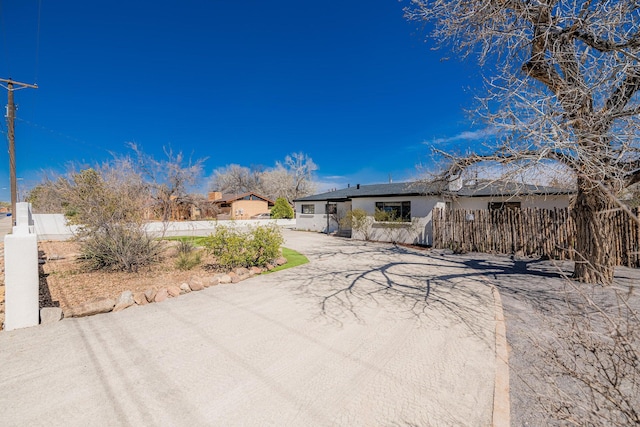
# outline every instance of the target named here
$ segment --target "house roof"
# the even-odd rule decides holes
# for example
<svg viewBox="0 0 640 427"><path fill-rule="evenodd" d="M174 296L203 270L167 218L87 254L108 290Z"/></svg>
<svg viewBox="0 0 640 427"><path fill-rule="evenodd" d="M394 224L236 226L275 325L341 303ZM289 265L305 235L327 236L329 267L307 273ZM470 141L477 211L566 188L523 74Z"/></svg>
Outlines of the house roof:
<svg viewBox="0 0 640 427"><path fill-rule="evenodd" d="M503 196L511 196L520 195L524 196L539 195L563 195L574 194L575 190L567 188L544 186L507 181L479 180L472 183L465 183L461 189L453 193L458 196L465 197L480 197Z"/></svg>
<svg viewBox="0 0 640 427"><path fill-rule="evenodd" d="M247 192L240 194L223 194L221 198L212 202L217 203L230 203L235 201L240 200L248 196L252 195L265 201L270 205L274 205L274 202L267 198L259 194L252 192Z"/></svg>
<svg viewBox="0 0 640 427"><path fill-rule="evenodd" d="M369 185L359 185L342 189L305 197L294 200L295 202L314 201L342 201L360 197L397 196L416 196L432 194L438 194L442 192L443 185L439 183L406 182L402 183L377 184Z"/></svg>
<svg viewBox="0 0 640 427"><path fill-rule="evenodd" d="M452 191L447 189L447 183L441 182L412 182L366 185L355 186L305 197L294 200L296 202L327 201L344 201L355 198L364 197L420 196L433 195L444 195L468 197L508 196L521 195L551 195L574 194L574 190L564 188L540 186L503 181L476 181L465 183L460 190Z"/></svg>

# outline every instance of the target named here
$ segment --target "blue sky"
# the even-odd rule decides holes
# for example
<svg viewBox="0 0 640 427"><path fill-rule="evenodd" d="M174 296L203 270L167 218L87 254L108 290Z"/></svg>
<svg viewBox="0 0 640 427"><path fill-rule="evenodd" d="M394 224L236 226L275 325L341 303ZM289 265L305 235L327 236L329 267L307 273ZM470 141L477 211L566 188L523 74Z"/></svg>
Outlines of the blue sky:
<svg viewBox="0 0 640 427"><path fill-rule="evenodd" d="M318 166L317 177L323 189L354 184L406 180L417 176L416 164L429 164L429 142L447 148L472 143L482 135L481 129L473 128L464 110L473 105L473 89L480 86L475 63L456 60L446 51L434 51L420 23L405 21L402 9L408 1L386 0L352 0L312 2L288 0L262 1L207 0L157 1L2 0L1 5L0 77L38 84L39 88L16 91L17 114L16 131L17 169L23 188L39 180L43 169L63 170L68 161L95 163L109 158L111 153L126 152L129 140L137 143L147 152L161 158L163 145L197 158L206 157L206 175L227 164L272 166L288 154L301 151L310 155ZM8 200L9 177L7 153L0 154L0 199ZM0 101L6 104L6 90L0 90ZM6 141L6 124L3 119L0 129Z"/></svg>

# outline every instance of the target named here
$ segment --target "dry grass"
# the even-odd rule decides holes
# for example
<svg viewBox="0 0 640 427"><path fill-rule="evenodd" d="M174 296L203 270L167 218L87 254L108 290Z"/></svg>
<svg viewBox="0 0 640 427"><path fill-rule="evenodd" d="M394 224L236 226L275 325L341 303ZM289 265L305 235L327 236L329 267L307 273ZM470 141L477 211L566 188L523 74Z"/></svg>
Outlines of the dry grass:
<svg viewBox="0 0 640 427"><path fill-rule="evenodd" d="M166 242L167 247L165 251L163 260L159 263L147 268L142 268L138 273L94 271L86 271L78 259L79 249L77 243L68 241L48 241L39 243L40 257L46 260L45 264L41 265L40 274L40 306L59 306L64 309L101 297L117 298L123 291L130 290L135 293L151 288L157 289L170 285L179 285L198 277L206 277L215 273L212 268L212 259L203 252L203 263L188 271L182 271L174 267L177 253L174 242Z"/></svg>

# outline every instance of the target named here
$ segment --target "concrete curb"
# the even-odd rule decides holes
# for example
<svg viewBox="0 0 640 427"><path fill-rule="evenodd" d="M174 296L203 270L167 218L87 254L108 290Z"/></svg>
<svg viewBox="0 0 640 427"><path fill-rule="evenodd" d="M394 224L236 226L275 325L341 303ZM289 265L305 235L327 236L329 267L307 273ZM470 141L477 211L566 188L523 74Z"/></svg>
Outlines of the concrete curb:
<svg viewBox="0 0 640 427"><path fill-rule="evenodd" d="M495 337L496 369L494 387L494 399L492 427L506 427L510 426L510 400L508 350L506 336L506 329L501 298L499 292L495 286L491 285L494 300L495 320L496 324Z"/></svg>

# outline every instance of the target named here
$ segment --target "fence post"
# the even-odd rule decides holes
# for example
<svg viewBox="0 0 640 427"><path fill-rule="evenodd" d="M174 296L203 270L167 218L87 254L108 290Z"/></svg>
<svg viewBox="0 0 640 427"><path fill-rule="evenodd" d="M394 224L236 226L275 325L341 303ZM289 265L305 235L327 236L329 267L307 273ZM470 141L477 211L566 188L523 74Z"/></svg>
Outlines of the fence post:
<svg viewBox="0 0 640 427"><path fill-rule="evenodd" d="M37 236L34 232L30 203L17 203L16 208L16 224L13 228L13 233L5 236L5 331L39 325L39 282Z"/></svg>

